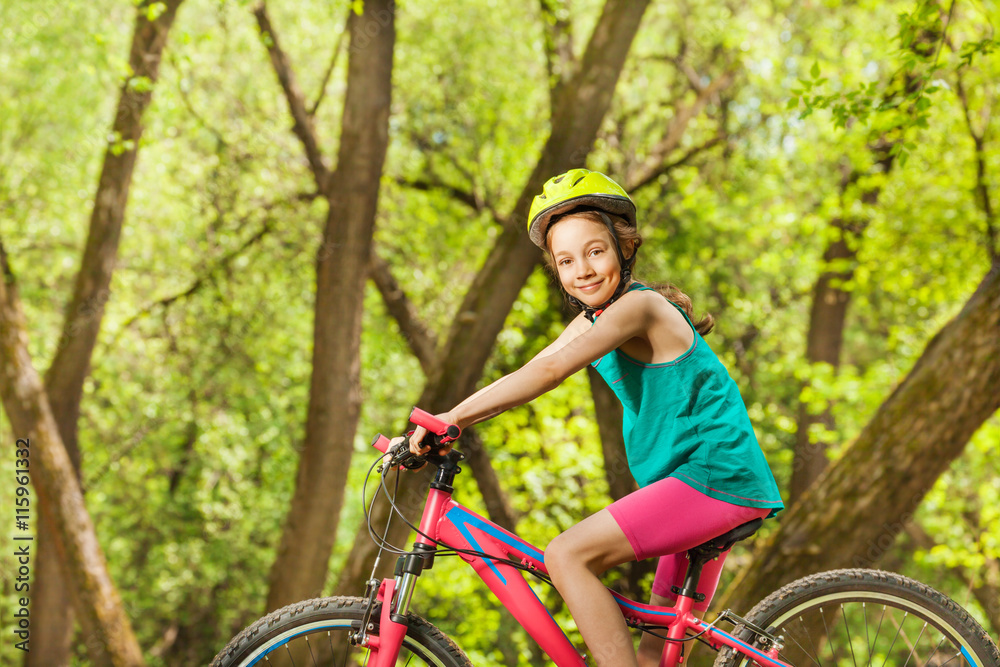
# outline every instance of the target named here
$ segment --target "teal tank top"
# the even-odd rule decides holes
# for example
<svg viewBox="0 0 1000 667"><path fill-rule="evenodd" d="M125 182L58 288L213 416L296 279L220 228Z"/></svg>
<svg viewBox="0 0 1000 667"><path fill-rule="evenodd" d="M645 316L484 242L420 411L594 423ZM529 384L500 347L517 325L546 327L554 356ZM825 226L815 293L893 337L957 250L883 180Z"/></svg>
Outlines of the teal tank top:
<svg viewBox="0 0 1000 667"><path fill-rule="evenodd" d="M674 477L708 496L737 505L759 508L771 508L770 518L784 507L769 466L758 444L738 387L716 355L708 346L682 308L668 301L682 313L694 333L694 342L686 352L673 361L655 364L643 363L616 349L592 363L623 404L623 433L629 467L639 486L643 487L668 477ZM634 282L627 291L652 289Z"/></svg>

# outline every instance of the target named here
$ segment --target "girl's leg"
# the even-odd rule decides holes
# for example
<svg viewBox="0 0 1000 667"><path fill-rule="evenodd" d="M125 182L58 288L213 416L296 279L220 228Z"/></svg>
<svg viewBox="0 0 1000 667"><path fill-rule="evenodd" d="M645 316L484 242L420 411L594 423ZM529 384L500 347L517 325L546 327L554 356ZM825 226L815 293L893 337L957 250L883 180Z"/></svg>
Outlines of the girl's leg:
<svg viewBox="0 0 1000 667"><path fill-rule="evenodd" d="M628 539L606 508L587 518L555 538L546 548L544 561L553 583L565 601L593 658L599 666L624 667L637 665L631 636L620 610L612 595L601 582L598 575L618 564L635 560L635 554Z"/></svg>
<svg viewBox="0 0 1000 667"><path fill-rule="evenodd" d="M671 585L682 586L688 567L687 550L757 517L766 516L770 510L738 506L711 498L675 478L667 478L628 495L610 506L608 510L627 535L637 559L661 555L652 589L651 604L659 606L673 606L677 596L671 592ZM704 565L697 589L707 597L702 603L695 603L692 613L701 619L711 601L719 581L726 554L722 554L719 558ZM640 643L638 663L644 667L656 667L665 642L646 633Z"/></svg>

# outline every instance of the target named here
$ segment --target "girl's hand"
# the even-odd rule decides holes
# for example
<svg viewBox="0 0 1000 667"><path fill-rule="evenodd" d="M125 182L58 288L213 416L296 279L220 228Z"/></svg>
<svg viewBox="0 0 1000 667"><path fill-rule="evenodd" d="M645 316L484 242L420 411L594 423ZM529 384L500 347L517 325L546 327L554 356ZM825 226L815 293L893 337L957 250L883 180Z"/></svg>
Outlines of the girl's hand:
<svg viewBox="0 0 1000 667"><path fill-rule="evenodd" d="M428 453L433 445L432 435L425 446L423 442L428 433L426 429L418 425L409 439L409 447L411 452L416 455L424 455ZM435 415L437 418L449 424L455 424L456 420L452 414L449 412ZM451 450L453 445L449 442L441 445L437 453L443 456Z"/></svg>

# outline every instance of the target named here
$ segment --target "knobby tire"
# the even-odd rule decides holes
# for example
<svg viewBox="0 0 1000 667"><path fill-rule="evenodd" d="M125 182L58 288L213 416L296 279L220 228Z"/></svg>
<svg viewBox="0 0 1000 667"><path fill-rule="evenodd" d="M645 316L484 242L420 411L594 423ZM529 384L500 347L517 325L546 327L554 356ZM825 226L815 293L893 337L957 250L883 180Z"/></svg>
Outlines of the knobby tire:
<svg viewBox="0 0 1000 667"><path fill-rule="evenodd" d="M365 609L365 600L354 597L326 597L295 603L273 612L250 625L234 638L213 660L210 667L249 667L253 665L272 667L296 666L325 667L360 667L368 663L368 650L350 646L347 634L360 628ZM428 621L409 613L407 631L397 664L443 667L471 667L471 662L453 641ZM377 634L381 604L377 604L370 618L374 626L373 634Z"/></svg>
<svg viewBox="0 0 1000 667"><path fill-rule="evenodd" d="M784 648L778 657L796 667L1000 667L1000 652L980 624L954 601L930 587L898 574L876 570L844 569L811 575L786 585L757 604L746 617L749 622L776 635L784 635ZM725 647L718 655L714 667L749 667L753 664L744 656ZM752 644L756 637L748 628L737 626L736 634Z"/></svg>

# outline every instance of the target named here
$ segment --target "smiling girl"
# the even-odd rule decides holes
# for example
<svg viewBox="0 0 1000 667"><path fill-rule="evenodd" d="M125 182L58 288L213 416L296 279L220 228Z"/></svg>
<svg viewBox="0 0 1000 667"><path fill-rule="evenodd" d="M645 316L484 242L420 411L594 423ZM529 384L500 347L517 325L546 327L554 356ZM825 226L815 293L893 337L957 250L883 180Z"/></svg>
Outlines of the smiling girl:
<svg viewBox="0 0 1000 667"><path fill-rule="evenodd" d="M637 657L621 611L598 576L615 565L659 555L650 603L669 606L676 598L670 587L681 585L686 568L685 551L755 518L773 516L783 507L773 476L759 447L736 384L702 337L714 326L709 316L694 324L690 299L672 286L659 292L631 279L641 239L636 230L636 208L624 190L604 174L576 168L549 180L532 204L528 227L530 239L544 250L570 303L581 311L556 340L518 370L490 384L438 418L465 428L532 400L591 363L622 401L624 438L630 469L640 488L557 536L545 550L545 565L599 666L657 665L663 641L645 635ZM712 600L725 558L725 554L705 566L698 591L707 597L694 608L702 614ZM421 455L430 449L420 444L426 432L418 427L410 439L410 450Z"/></svg>

